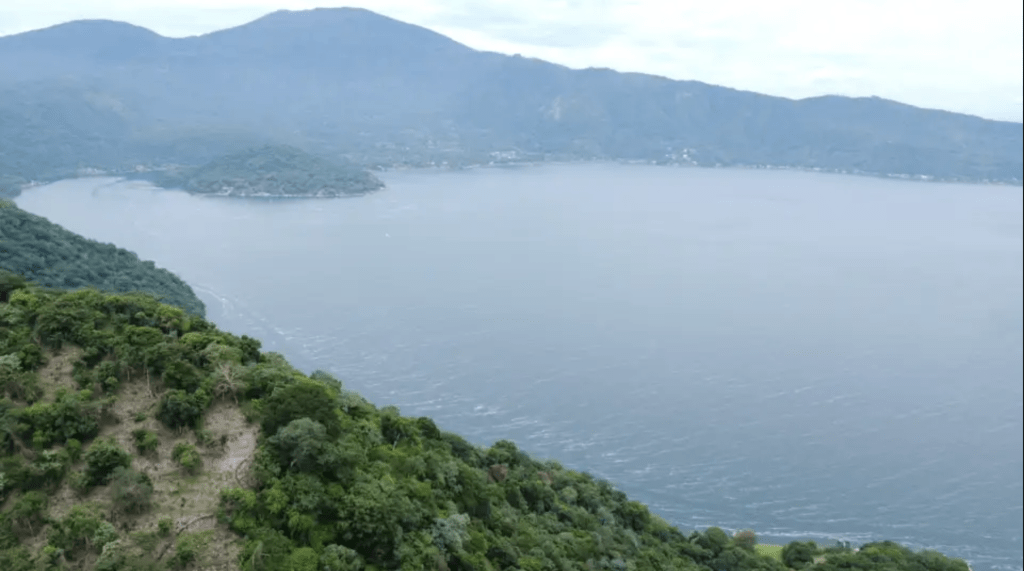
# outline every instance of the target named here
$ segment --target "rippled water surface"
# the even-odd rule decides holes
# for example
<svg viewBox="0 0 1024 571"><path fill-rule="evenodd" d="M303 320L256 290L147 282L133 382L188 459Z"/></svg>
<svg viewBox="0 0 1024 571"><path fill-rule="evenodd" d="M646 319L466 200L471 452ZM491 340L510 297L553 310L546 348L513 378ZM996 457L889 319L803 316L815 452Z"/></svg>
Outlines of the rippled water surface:
<svg viewBox="0 0 1024 571"><path fill-rule="evenodd" d="M387 173L388 190L368 197L325 201L270 201L202 198L109 179L76 179L26 191L18 205L89 237L129 248L184 277L208 304L210 318L227 330L254 335L304 369L325 368L378 404L396 404L407 414L434 416L442 426L483 444L508 437L532 453L608 479L682 528L754 528L766 542L804 538L860 542L887 538L965 558L977 570L1022 569L1022 194L1020 188L929 184L803 173L590 165L441 173Z"/></svg>

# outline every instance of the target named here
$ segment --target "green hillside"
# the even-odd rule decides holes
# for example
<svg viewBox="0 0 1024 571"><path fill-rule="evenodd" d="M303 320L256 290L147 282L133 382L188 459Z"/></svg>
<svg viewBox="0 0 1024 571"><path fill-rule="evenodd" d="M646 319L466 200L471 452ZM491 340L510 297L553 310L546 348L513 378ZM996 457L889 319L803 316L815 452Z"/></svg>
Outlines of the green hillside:
<svg viewBox="0 0 1024 571"><path fill-rule="evenodd" d="M205 307L188 285L168 270L157 268L153 262L140 260L135 253L114 246L87 239L45 219L19 209L11 202L0 199L0 274L5 270L22 276L42 286L66 289L92 287L106 291L124 293L135 291L146 292L196 315L204 315Z"/></svg>
<svg viewBox="0 0 1024 571"><path fill-rule="evenodd" d="M751 532L730 536L718 528L684 534L608 483L552 462L533 459L506 440L483 449L438 428L430 418L402 416L394 407L376 407L321 370L307 375L291 367L280 355L260 352L260 342L217 330L208 321L140 294L116 295L89 289L65 293L7 282L0 282L0 494L0 565L10 571L37 569L154 570L167 569L228 569L297 571L400 570L502 571L619 570L783 571L787 568L967 571L966 563L931 552L916 553L891 543L824 551L811 544L791 543L780 556L758 555Z"/></svg>

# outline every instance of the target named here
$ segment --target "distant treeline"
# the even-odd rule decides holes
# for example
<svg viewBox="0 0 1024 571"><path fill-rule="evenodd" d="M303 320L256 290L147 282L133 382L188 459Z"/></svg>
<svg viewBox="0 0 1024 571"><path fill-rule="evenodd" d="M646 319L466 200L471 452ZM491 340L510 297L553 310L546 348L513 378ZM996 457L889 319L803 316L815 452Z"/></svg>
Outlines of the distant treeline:
<svg viewBox="0 0 1024 571"><path fill-rule="evenodd" d="M0 272L5 271L20 275L42 286L66 289L92 287L111 292L146 292L196 315L203 315L206 309L189 285L168 270L157 268L153 262L140 260L135 253L114 246L87 239L50 222L44 218L25 212L9 201L0 199Z"/></svg>

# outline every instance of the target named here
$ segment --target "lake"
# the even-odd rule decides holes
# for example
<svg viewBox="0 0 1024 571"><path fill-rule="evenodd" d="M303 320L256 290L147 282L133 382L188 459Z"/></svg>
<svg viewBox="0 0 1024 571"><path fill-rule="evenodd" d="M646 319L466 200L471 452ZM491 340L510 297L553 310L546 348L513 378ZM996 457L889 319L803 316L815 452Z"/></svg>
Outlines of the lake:
<svg viewBox="0 0 1024 571"><path fill-rule="evenodd" d="M90 238L129 248L182 276L208 304L209 318L225 329L254 336L304 370L325 369L380 406L393 403L409 415L430 415L442 426L482 445L509 438L532 454L607 479L681 528L755 529L763 542L889 539L967 559L976 571L1022 569L1022 297L1022 190L1016 187L921 183L801 172L695 169L608 164L383 174L389 190L356 199L279 201L206 198L110 179L77 179L27 190L16 203Z"/></svg>

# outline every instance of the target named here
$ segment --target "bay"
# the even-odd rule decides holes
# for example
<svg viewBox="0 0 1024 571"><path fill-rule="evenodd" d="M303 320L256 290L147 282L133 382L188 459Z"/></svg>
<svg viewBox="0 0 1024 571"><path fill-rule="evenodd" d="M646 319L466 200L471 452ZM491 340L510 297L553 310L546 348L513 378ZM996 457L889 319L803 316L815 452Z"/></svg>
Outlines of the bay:
<svg viewBox="0 0 1024 571"><path fill-rule="evenodd" d="M407 415L430 415L443 427L484 445L507 438L534 455L606 478L681 528L755 529L762 542L889 539L967 559L976 571L1022 569L1022 297L1022 193L1015 187L919 183L799 172L688 169L629 165L564 165L456 172L416 171L384 173L387 191L355 199L278 201L205 198L112 179L76 179L27 190L17 204L90 238L115 243L181 275L208 304L210 319L226 330L253 335L306 371L325 368L378 405L395 404Z"/></svg>

